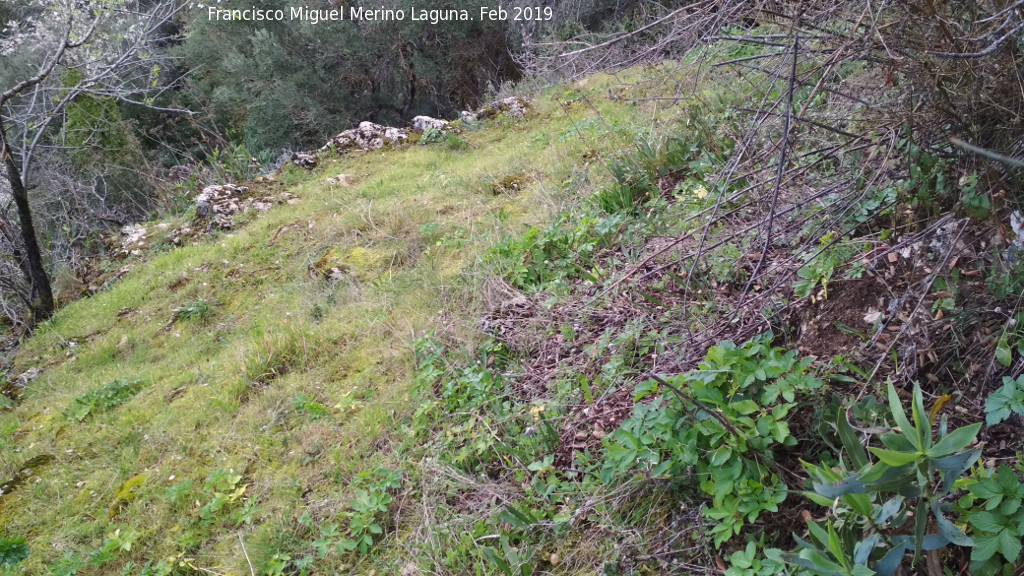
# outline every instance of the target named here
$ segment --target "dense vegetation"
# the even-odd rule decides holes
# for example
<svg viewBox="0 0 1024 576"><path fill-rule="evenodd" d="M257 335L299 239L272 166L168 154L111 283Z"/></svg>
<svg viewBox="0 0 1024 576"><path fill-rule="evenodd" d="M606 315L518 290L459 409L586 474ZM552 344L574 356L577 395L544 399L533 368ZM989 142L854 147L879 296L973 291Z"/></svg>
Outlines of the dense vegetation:
<svg viewBox="0 0 1024 576"><path fill-rule="evenodd" d="M598 51L561 45L569 56L551 61L551 45L535 46L516 73L531 73L516 91L531 98L526 117L498 113L415 134L411 142L365 152L322 152L315 167L288 163L266 176L250 162L250 146L288 147L336 130L279 111L318 108L344 122L353 111L398 124L402 113L467 106L473 99L438 90L410 98L406 61L420 71L436 63L420 29L387 28L383 46L411 46L363 86L334 101L320 94L347 56L304 68L297 46L335 42L307 29L205 31L174 47L198 68L194 80L173 94L209 111L198 130L225 135L225 144L184 188L214 177L245 182L252 197L282 198L269 212L238 214L230 231L207 227L194 211L168 210L145 224L144 240L91 263L107 279L24 337L3 375L0 573L58 575L313 574L690 574L1012 574L1019 569L1024 528L1024 281L1022 196L1018 183L1020 17L1015 6L911 2L891 6L767 3L699 2L647 14L641 4L620 3L637 20ZM612 3L584 3L549 38L586 38L585 27L600 27ZM68 119L113 118L121 107L84 98L68 111ZM509 30L452 27L444 41L484 50L480 38ZM538 79L640 60L640 64L535 87ZM493 78L470 52L464 73ZM133 133L104 131L103 138L129 140ZM233 55L217 64L211 49Z"/></svg>

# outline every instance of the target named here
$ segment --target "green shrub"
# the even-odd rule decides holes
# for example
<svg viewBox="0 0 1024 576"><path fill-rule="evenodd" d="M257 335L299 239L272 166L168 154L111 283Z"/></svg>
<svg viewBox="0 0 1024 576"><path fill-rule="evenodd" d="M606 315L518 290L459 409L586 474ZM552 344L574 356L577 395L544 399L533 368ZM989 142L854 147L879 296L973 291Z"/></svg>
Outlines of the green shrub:
<svg viewBox="0 0 1024 576"><path fill-rule="evenodd" d="M772 335L767 333L739 346L727 341L712 347L696 370L661 382L649 381L637 387L636 401L658 392L675 394L647 404L637 404L633 413L605 442L606 450L600 473L603 481L611 481L616 474L638 469L657 477L683 477L689 468L697 475L701 491L712 498L712 505L704 509L704 515L715 523L710 532L717 548L740 532L744 525L756 521L763 511L776 512L788 492L776 469L776 450L797 444L785 419L796 406L797 397L820 388L823 383L809 372L812 359L798 360L796 352L770 347Z"/></svg>
<svg viewBox="0 0 1024 576"><path fill-rule="evenodd" d="M489 262L514 286L522 290L536 289L548 285L558 284L580 277L596 280L594 267L596 253L600 248L608 246L618 227L623 221L622 216L611 216L600 218L587 216L573 222L568 218L563 218L546 229L531 228L521 236L507 239L491 250L485 261Z"/></svg>
<svg viewBox="0 0 1024 576"><path fill-rule="evenodd" d="M837 422L837 431L846 454L835 467L805 463L813 490L804 494L814 502L833 511L824 526L808 520L809 542L798 538L799 551L786 557L793 564L824 574L859 576L874 573L890 576L898 571L907 553L913 553L915 562L923 552L951 545L972 546L972 540L946 516L953 509L946 500L959 479L981 456L981 448L967 449L975 440L981 423L949 431L944 417L935 434L924 405L921 389L915 384L911 405L912 417L908 420L896 390L890 382L888 389L890 431L879 436L882 447L864 448L859 437L847 420L846 411L841 409Z"/></svg>
<svg viewBox="0 0 1024 576"><path fill-rule="evenodd" d="M1024 536L1024 485L1017 474L1024 471L1024 466L1018 465L1016 470L1006 465L1000 465L996 472L987 471L982 473L982 477L970 485L968 494L960 498L958 503L972 529L971 572L976 575L998 574L1010 565L1016 564L1020 557L1022 540Z"/></svg>
<svg viewBox="0 0 1024 576"><path fill-rule="evenodd" d="M986 424L990 426L996 425L1010 417L1011 413L1015 413L1020 416L1024 416L1024 374L1014 379L1007 377L1003 377L1003 386L988 397L985 404Z"/></svg>

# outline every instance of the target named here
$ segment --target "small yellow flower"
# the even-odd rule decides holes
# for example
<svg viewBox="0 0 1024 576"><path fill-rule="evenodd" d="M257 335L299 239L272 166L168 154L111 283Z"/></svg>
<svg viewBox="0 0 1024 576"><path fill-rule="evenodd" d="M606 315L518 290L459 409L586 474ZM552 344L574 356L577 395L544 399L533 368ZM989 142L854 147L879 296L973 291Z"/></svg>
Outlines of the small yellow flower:
<svg viewBox="0 0 1024 576"><path fill-rule="evenodd" d="M544 412L545 408L543 405L535 405L530 408L530 413L532 416L535 423L539 422L542 413Z"/></svg>
<svg viewBox="0 0 1024 576"><path fill-rule="evenodd" d="M703 200L709 195L709 191L702 185L698 185L693 191L693 195L697 197L698 199Z"/></svg>

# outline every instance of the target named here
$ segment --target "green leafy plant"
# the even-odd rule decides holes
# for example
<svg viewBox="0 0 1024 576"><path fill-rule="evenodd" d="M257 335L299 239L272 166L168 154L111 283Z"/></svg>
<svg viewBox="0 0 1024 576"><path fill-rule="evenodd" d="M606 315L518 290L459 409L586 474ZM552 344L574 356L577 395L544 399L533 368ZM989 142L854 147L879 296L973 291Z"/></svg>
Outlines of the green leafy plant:
<svg viewBox="0 0 1024 576"><path fill-rule="evenodd" d="M197 321L204 321L208 319L212 312L211 304L204 300L200 299L195 301L190 302L180 307L174 309L173 312L178 319Z"/></svg>
<svg viewBox="0 0 1024 576"><path fill-rule="evenodd" d="M318 402L311 396L299 394L293 398L293 406L298 413L303 414L314 420L322 420L330 418L330 409L326 406Z"/></svg>
<svg viewBox="0 0 1024 576"><path fill-rule="evenodd" d="M600 248L608 247L619 226L624 220L621 214L601 217L588 216L578 219L564 217L546 229L532 228L522 235L507 239L492 249L485 260L495 266L498 272L519 289L526 290L559 284L574 278L598 279L595 273L595 255Z"/></svg>
<svg viewBox="0 0 1024 576"><path fill-rule="evenodd" d="M633 412L606 441L606 451L599 475L606 483L622 472L639 469L654 476L681 477L690 469L697 475L701 491L712 498L712 505L704 510L704 515L715 522L710 531L718 547L740 532L744 525L755 521L763 511L775 512L786 497L786 486L775 469L775 450L796 444L785 418L796 406L797 396L822 387L822 382L808 372L813 359L798 360L796 352L770 347L772 334L766 333L740 346L727 341L713 346L695 371L666 380L656 379L640 385L637 390L636 401L660 391L673 394L646 404L638 403Z"/></svg>
<svg viewBox="0 0 1024 576"><path fill-rule="evenodd" d="M353 497L349 502L349 509L340 514L347 522L347 527L343 533L335 522L321 526L319 538L311 543L316 557L325 558L332 548L339 554L355 552L362 554L368 553L374 545L375 539L383 534L384 527L379 515L386 513L393 499L388 492L400 488L402 471L380 468L357 474L351 485Z"/></svg>
<svg viewBox="0 0 1024 576"><path fill-rule="evenodd" d="M50 576L77 576L79 570L86 567L86 562L76 553L72 553L64 556L48 567Z"/></svg>
<svg viewBox="0 0 1024 576"><path fill-rule="evenodd" d="M969 486L969 493L961 498L958 503L972 529L971 572L976 575L999 574L1005 572L1004 568L1017 563L1021 553L1021 543L1024 538L1024 485L1017 474L1024 471L1024 466L1018 465L1016 470L1006 465L1000 465L995 472L982 471L982 477Z"/></svg>
<svg viewBox="0 0 1024 576"><path fill-rule="evenodd" d="M25 538L16 536L10 537L6 537L0 538L0 567L7 566L13 566L28 557L29 551Z"/></svg>
<svg viewBox="0 0 1024 576"><path fill-rule="evenodd" d="M794 294L798 297L810 296L820 284L822 291L822 297L828 299L828 285L836 270L846 264L858 252L855 247L836 243L836 233L830 233L823 236L820 241L818 251L801 257L806 263L795 272L799 279L793 282Z"/></svg>
<svg viewBox="0 0 1024 576"><path fill-rule="evenodd" d="M108 411L126 402L140 392L144 386L144 381L136 378L129 379L118 379L107 383L100 387L74 399L64 412L64 416L71 420L79 422L83 421L90 416L102 412Z"/></svg>
<svg viewBox="0 0 1024 576"><path fill-rule="evenodd" d="M502 534L499 538L499 543L498 547L486 546L482 549L482 554L487 561L498 568L505 576L531 576L535 570L532 560L536 551L531 549L525 552L518 550L510 544L510 537L506 534Z"/></svg>
<svg viewBox="0 0 1024 576"><path fill-rule="evenodd" d="M786 564L782 557L782 551L776 548L762 550L758 542L748 541L745 548L737 550L726 557L729 563L729 567L725 572L725 576L771 576L785 572Z"/></svg>
<svg viewBox="0 0 1024 576"><path fill-rule="evenodd" d="M1024 312L1020 312L1010 321L997 342L995 352L995 358L999 363L1005 367L1010 367L1013 361L1013 356L1014 350L1020 355L1024 356Z"/></svg>
<svg viewBox="0 0 1024 576"><path fill-rule="evenodd" d="M121 529L117 529L106 536L100 547L89 554L89 563L98 567L103 565L113 560L119 554L123 552L130 552L135 542L138 538L139 534L132 530L127 530L123 532Z"/></svg>
<svg viewBox="0 0 1024 576"><path fill-rule="evenodd" d="M437 128L431 128L429 127L424 130L418 142L419 145L424 146L429 144L441 142L444 138L444 132Z"/></svg>
<svg viewBox="0 0 1024 576"><path fill-rule="evenodd" d="M936 434L925 410L920 386L914 385L910 420L906 415L897 392L890 382L888 386L889 417L893 428L878 437L882 445L865 448L842 410L837 420L837 433L846 452L846 459L840 458L836 467L805 463L813 490L805 493L808 498L831 511L831 516L823 525L808 521L809 542L798 538L799 552L785 556L790 563L829 575L867 575L873 571L882 576L895 574L908 552L913 553L915 562L922 553L949 545L972 546L971 539L945 515L952 509L946 499L957 481L980 458L981 448L968 448L975 440L981 423L949 431L943 417Z"/></svg>
<svg viewBox="0 0 1024 576"><path fill-rule="evenodd" d="M1024 416L1024 374L1014 379L1007 377L1003 377L1003 386L988 397L985 404L986 424L992 426L1004 421L1013 413Z"/></svg>
<svg viewBox="0 0 1024 576"><path fill-rule="evenodd" d="M910 196L911 206L929 215L936 215L942 210L952 204L953 183L949 181L947 174L949 170L949 163L937 154L927 150L911 140L905 139L898 144L906 156L909 172L909 179L903 183L904 193Z"/></svg>
<svg viewBox="0 0 1024 576"><path fill-rule="evenodd" d="M203 489L206 494L207 501L198 509L197 514L201 522L209 524L213 522L227 511L234 508L241 500L248 486L247 484L241 484L242 476L233 472L233 470L224 470L220 469L211 472L205 481Z"/></svg>
<svg viewBox="0 0 1024 576"><path fill-rule="evenodd" d="M991 213L991 201L988 195L982 191L978 192L978 176L976 172L964 176L960 179L959 183L963 208L967 215L976 220L985 220Z"/></svg>
<svg viewBox="0 0 1024 576"><path fill-rule="evenodd" d="M289 554L281 553L275 553L266 562L263 573L267 576L283 576L291 561L291 557Z"/></svg>

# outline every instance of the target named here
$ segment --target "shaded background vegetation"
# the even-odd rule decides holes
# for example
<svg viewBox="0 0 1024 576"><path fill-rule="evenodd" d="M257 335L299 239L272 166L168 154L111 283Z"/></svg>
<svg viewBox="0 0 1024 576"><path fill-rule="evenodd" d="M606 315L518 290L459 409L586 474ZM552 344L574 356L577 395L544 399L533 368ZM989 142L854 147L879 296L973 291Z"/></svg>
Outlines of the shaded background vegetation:
<svg viewBox="0 0 1024 576"><path fill-rule="evenodd" d="M582 38L586 35L626 31L667 9L659 4L610 0L581 0L553 4L554 20L543 22L486 21L425 23L407 20L400 22L254 22L208 21L206 8L199 2L162 27L153 60L161 62L152 97L144 106L128 104L109 96L80 96L47 130L39 161L26 177L34 183L32 199L48 269L66 300L77 296L78 286L89 281L83 258L103 252L102 234L155 212L182 211L199 183L246 177L280 166L284 152L320 146L330 136L363 120L403 126L415 115L451 118L522 79L528 68L528 43ZM39 39L47 14L44 2L14 0L0 5L0 44L6 44L0 74L0 88L9 87L38 70L53 43ZM16 295L25 292L11 257L18 251L18 223L7 205L0 214L10 236L2 248L9 260L0 303L7 321L18 324L25 308ZM221 8L289 9L295 3L284 0L229 0L216 5ZM448 0L429 7L441 9L466 9L476 18L480 4L464 0ZM415 4L408 0L389 0L380 7L409 9ZM319 0L306 4L311 8L335 8L334 2ZM110 39L127 31L113 27L102 32ZM141 1L138 6L144 10L157 2ZM75 80L61 72L64 83Z"/></svg>

